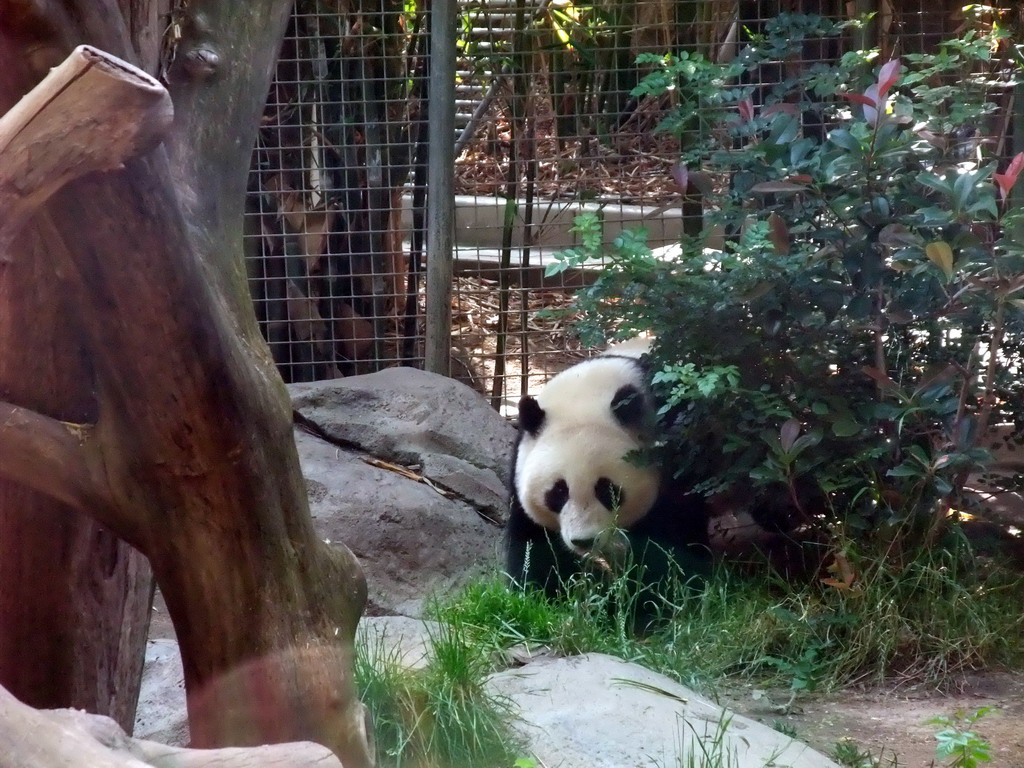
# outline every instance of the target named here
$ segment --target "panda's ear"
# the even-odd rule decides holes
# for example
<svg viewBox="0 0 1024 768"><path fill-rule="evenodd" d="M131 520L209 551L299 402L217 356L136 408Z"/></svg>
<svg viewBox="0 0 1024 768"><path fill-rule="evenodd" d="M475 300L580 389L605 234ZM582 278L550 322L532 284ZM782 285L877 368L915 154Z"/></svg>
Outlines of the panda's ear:
<svg viewBox="0 0 1024 768"><path fill-rule="evenodd" d="M545 419L545 412L534 397L527 395L520 399L518 415L518 422L520 430L534 436L538 433L542 426Z"/></svg>
<svg viewBox="0 0 1024 768"><path fill-rule="evenodd" d="M621 387L617 390L611 401L611 409L616 420L624 427L638 428L643 425L647 416L648 407L645 394L635 385L629 384Z"/></svg>

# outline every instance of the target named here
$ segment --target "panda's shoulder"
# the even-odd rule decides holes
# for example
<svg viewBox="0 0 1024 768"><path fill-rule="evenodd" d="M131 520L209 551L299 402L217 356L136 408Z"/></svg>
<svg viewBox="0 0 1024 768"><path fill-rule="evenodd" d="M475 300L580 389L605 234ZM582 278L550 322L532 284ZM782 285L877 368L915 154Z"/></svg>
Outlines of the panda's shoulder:
<svg viewBox="0 0 1024 768"><path fill-rule="evenodd" d="M538 395L544 405L544 400L550 400L554 405L559 397L566 396L573 398L566 402L567 407L578 398L599 399L612 395L624 384L643 384L645 380L645 373L639 359L630 356L608 355L601 355L580 362L561 372L547 382Z"/></svg>
<svg viewBox="0 0 1024 768"><path fill-rule="evenodd" d="M611 344L605 350L601 355L605 356L626 357L635 359L639 359L651 353L653 347L654 339L650 337L640 336L636 336L631 338Z"/></svg>

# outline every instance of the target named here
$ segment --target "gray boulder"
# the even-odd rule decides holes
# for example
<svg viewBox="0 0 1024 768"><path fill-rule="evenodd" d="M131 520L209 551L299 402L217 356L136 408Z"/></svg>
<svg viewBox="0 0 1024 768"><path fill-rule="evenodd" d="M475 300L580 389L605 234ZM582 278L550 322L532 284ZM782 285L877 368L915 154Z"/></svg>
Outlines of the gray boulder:
<svg viewBox="0 0 1024 768"><path fill-rule="evenodd" d="M317 533L326 540L345 543L361 561L369 584L368 614L420 615L425 596L452 588L499 562L500 523L505 517L507 469L515 436L513 428L475 391L451 379L410 368L395 368L368 375L292 386L293 404L304 426L295 433Z"/></svg>
<svg viewBox="0 0 1024 768"><path fill-rule="evenodd" d="M361 647L372 665L376 667L391 664L410 670L423 669L429 661L432 647L432 641L442 630L441 625L403 616L380 616L378 617L364 617L359 623L356 636L357 646Z"/></svg>
<svg viewBox="0 0 1024 768"><path fill-rule="evenodd" d="M491 469L503 484L507 479L511 446L515 436L513 427L491 408L486 399L472 388L450 378L407 367L393 367L368 375L290 385L294 408L331 434L359 445L367 452L402 463L414 463L434 455L457 456L478 467Z"/></svg>
<svg viewBox="0 0 1024 768"><path fill-rule="evenodd" d="M811 748L753 720L725 710L665 676L601 653L564 658L541 658L522 667L499 672L489 678L488 689L508 699L518 709L520 719L513 725L527 744L526 751L537 759L539 764L569 768L654 768L679 765L720 765L732 768L838 768L835 763Z"/></svg>

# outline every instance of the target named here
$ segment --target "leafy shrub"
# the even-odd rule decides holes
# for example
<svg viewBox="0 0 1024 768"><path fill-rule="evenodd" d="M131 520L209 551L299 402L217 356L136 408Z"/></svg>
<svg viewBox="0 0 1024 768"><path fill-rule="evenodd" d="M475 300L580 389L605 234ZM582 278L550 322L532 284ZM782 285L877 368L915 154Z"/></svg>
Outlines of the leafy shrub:
<svg viewBox="0 0 1024 768"><path fill-rule="evenodd" d="M579 294L584 342L648 331L657 335L655 384L666 397L664 458L704 494L738 488L751 498L785 498L800 522L835 521L897 554L937 540L953 510L970 510L964 484L990 460L986 437L994 424L1024 425L1024 216L1013 195L1024 152L1000 171L979 140L997 106L992 96L1013 84L1017 71L998 62L1009 41L1000 31L970 31L934 52L876 63L874 52L849 52L834 66L814 65L758 96L741 82L759 66L797 57L804 37L842 35L843 25L783 13L734 63L719 67L694 54L642 58L654 70L634 93L643 98L676 98L681 107L663 126L681 137L685 152L674 177L686 191L702 187L706 211L702 234L685 239L679 252L653 254L642 231L622 233L608 253L601 246L601 218L592 214L576 220L581 245L560 255L552 273L600 256L608 262L594 283Z"/></svg>
<svg viewBox="0 0 1024 768"><path fill-rule="evenodd" d="M937 758L950 768L975 768L992 760L990 743L972 730L976 722L994 710L988 707L984 707L971 714L959 712L952 717L938 717L930 720L929 724L942 726L941 730L935 734Z"/></svg>

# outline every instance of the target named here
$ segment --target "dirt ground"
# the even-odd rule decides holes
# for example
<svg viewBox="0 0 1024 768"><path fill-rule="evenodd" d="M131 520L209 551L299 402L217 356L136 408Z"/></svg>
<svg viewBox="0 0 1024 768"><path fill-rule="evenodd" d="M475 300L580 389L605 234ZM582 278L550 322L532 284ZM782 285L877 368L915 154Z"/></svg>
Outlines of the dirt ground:
<svg viewBox="0 0 1024 768"><path fill-rule="evenodd" d="M935 762L935 733L940 727L927 724L928 720L940 716L952 716L958 711L970 714L985 706L996 709L978 721L974 731L991 743L991 762L984 765L994 768L1024 768L1024 673L986 672L969 675L961 692L945 692L907 687L897 691L872 688L846 690L835 694L807 696L804 701L798 700L793 712L784 716L771 710L772 701L785 702L787 694L760 691L752 686L719 693L720 703L764 724L776 727L781 723L794 730L797 738L825 754L831 754L840 739L849 739L871 754L882 768L926 768L945 764Z"/></svg>

